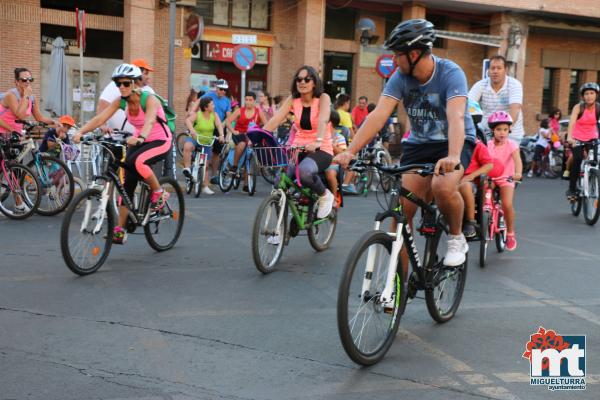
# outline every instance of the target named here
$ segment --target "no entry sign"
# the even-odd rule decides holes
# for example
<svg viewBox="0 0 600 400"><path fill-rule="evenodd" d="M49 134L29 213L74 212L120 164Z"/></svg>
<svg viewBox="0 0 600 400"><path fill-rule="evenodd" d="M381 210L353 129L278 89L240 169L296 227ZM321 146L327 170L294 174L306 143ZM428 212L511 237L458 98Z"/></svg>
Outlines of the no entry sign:
<svg viewBox="0 0 600 400"><path fill-rule="evenodd" d="M251 69L255 65L256 61L256 53L253 48L247 45L237 45L233 50L233 62L236 67L241 70L244 71Z"/></svg>
<svg viewBox="0 0 600 400"><path fill-rule="evenodd" d="M396 67L394 63L393 55L386 54L379 56L376 62L376 70L379 75L383 78L389 78L393 73Z"/></svg>

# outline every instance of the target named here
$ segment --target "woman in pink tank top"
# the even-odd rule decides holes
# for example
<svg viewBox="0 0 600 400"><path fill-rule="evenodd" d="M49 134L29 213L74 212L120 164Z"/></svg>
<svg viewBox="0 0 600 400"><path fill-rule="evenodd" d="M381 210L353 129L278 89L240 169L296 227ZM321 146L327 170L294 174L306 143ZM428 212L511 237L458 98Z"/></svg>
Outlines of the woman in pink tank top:
<svg viewBox="0 0 600 400"><path fill-rule="evenodd" d="M151 167L155 163L162 160L171 147L172 140L170 131L166 123L165 115L161 105L154 95L142 91L141 70L136 66L129 64L121 64L115 68L112 78L116 85L120 89L121 98L115 100L109 106L83 126L73 139L77 144L82 135L103 125L115 112L121 108L121 100L125 100L125 112L128 120L135 128L135 134L127 139L128 148L125 163L125 177L124 186L128 196L132 198L139 179L143 179L151 188L151 206L153 210L161 210L169 196L168 192L163 191ZM121 206L119 212L119 221L113 233L113 243L122 244L126 241L126 233L123 228L127 219L128 211L125 206ZM145 111L142 104L145 99Z"/></svg>
<svg viewBox="0 0 600 400"><path fill-rule="evenodd" d="M25 68L17 68L14 70L15 80L15 88L9 90L0 103L0 134L4 135L9 134L14 131L20 134L23 126L15 121L19 120L27 120L32 114L37 121L52 125L56 124L52 119L44 117L40 112L38 103L35 100L31 84L34 80L30 71Z"/></svg>
<svg viewBox="0 0 600 400"><path fill-rule="evenodd" d="M289 111L293 112L295 116L294 125L296 129L291 146L303 146L306 152L298 166L301 183L319 195L317 218L325 218L331 211L335 196L326 188L319 175L324 172L331 163L333 156L332 136L333 132L330 122L331 99L328 94L323 92L321 79L313 67L305 65L299 68L293 78L291 89L292 95L287 98L276 113L267 123L263 129L273 131L284 122Z"/></svg>
<svg viewBox="0 0 600 400"><path fill-rule="evenodd" d="M576 190L577 181L579 177L583 158L584 149L589 148L590 142L599 138L597 114L600 113L598 99L598 95L600 88L596 82L589 82L582 85L580 89L580 94L583 101L573 107L568 128L567 137L567 141L573 146L572 159L569 175L569 188L566 194L570 200L575 200L577 195Z"/></svg>

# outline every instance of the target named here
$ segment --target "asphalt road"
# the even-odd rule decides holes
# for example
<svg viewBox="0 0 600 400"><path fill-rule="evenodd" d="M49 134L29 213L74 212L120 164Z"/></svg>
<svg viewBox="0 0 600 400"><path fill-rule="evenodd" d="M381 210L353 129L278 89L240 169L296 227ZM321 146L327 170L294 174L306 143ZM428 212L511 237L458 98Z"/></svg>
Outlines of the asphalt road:
<svg viewBox="0 0 600 400"><path fill-rule="evenodd" d="M173 251L154 253L141 236L131 236L125 247L114 246L107 263L94 275L78 278L67 269L60 255L59 236L61 217L33 217L25 221L0 220L0 399L367 399L600 399L600 240L599 227L587 227L581 217L573 218L563 197L565 182L534 179L519 187L516 200L518 250L499 254L491 247L488 267L480 270L473 251L464 296L457 316L445 325L436 324L428 315L424 301L417 299L407 307L396 341L384 360L374 367L362 368L352 363L342 349L336 327L337 288L346 255L359 236L372 227L372 219L378 208L375 196L347 199L331 249L317 255L302 236L290 241L277 271L265 277L254 268L250 250L251 228L256 208L269 189L263 184L254 198L238 192L194 199L186 196L187 215L182 237ZM565 335L587 335L586 358L587 390L576 392L553 391L529 383L529 361L521 357L529 337L541 326Z"/></svg>

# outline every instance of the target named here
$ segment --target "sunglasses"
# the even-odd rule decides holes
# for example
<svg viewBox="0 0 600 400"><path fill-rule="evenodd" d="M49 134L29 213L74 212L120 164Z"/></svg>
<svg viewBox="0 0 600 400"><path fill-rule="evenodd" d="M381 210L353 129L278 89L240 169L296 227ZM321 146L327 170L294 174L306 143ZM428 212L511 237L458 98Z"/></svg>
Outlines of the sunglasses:
<svg viewBox="0 0 600 400"><path fill-rule="evenodd" d="M302 83L300 82L304 81L304 83L308 83L313 80L313 78L309 76L305 76L307 77L296 77L295 79L296 83Z"/></svg>
<svg viewBox="0 0 600 400"><path fill-rule="evenodd" d="M123 86L127 88L129 88L131 86L132 82L130 81L115 81L116 86L119 87Z"/></svg>
<svg viewBox="0 0 600 400"><path fill-rule="evenodd" d="M27 82L33 82L34 80L34 78L32 77L28 78L19 78L20 81L24 83Z"/></svg>

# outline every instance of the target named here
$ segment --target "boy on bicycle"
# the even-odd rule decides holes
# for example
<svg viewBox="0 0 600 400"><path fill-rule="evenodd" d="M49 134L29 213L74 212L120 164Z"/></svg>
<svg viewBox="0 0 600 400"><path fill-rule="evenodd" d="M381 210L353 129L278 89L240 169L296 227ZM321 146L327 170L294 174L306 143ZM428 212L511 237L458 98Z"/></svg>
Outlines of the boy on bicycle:
<svg viewBox="0 0 600 400"><path fill-rule="evenodd" d="M461 68L452 61L435 57L431 51L436 36L433 24L425 19L411 19L398 24L385 42L385 47L393 52L398 68L386 85L375 109L359 129L348 149L334 158L344 168L361 148L368 144L377 134L397 107L399 102L403 102L410 120L411 131L409 136L404 142L404 152L400 161L402 165L421 163L435 163L435 175L426 177L408 174L403 177L403 186L417 196L429 199L433 197L449 226L447 250L443 263L448 266L459 266L465 262L468 246L462 230L464 202L457 188L465 168L469 165L475 143L475 129L471 118L466 111L468 90L466 77ZM403 198L403 207L410 226L417 206ZM407 261L407 252L403 250L403 259Z"/></svg>

